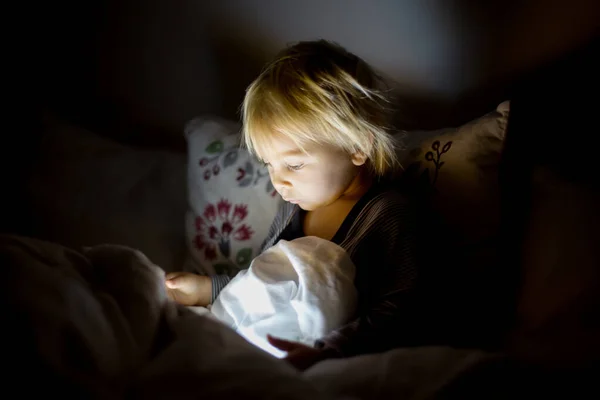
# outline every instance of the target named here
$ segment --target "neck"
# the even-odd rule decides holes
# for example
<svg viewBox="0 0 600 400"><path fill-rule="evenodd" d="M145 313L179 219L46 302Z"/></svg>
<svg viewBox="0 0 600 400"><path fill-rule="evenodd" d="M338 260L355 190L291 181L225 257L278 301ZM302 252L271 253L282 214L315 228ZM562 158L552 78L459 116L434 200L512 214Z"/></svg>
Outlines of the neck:
<svg viewBox="0 0 600 400"><path fill-rule="evenodd" d="M365 168L361 168L353 179L348 187L338 199L329 205L307 212L304 217L303 222L303 231L306 236L316 236L328 240L332 240L335 236L340 227L352 209L360 199L369 189L373 183L373 179Z"/></svg>
<svg viewBox="0 0 600 400"><path fill-rule="evenodd" d="M352 200L356 201L362 197L369 189L373 183L373 179L366 167L362 167L356 175L346 190L339 199L348 200Z"/></svg>

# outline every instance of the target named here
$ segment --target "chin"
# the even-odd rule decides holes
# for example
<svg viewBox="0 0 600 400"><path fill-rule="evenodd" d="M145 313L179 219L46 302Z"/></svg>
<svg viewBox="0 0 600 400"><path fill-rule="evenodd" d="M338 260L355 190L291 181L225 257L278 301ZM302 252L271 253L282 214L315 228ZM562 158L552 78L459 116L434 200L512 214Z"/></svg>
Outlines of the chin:
<svg viewBox="0 0 600 400"><path fill-rule="evenodd" d="M298 203L298 205L302 210L307 211L314 211L321 208L328 206L334 203L336 199L329 201L322 201L307 203L306 202Z"/></svg>
<svg viewBox="0 0 600 400"><path fill-rule="evenodd" d="M305 211L312 211L319 207L317 207L313 205L308 204L298 203L298 207Z"/></svg>

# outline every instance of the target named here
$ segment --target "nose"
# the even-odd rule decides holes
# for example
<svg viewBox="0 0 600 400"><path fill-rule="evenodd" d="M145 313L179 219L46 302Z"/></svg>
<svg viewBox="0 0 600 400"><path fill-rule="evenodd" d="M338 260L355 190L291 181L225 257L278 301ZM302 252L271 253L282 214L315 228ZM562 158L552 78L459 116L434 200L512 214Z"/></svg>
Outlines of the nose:
<svg viewBox="0 0 600 400"><path fill-rule="evenodd" d="M274 171L272 171L274 170L270 171L270 178L272 183L275 188L280 194L285 195L288 190L292 186L290 181L286 179L285 175Z"/></svg>

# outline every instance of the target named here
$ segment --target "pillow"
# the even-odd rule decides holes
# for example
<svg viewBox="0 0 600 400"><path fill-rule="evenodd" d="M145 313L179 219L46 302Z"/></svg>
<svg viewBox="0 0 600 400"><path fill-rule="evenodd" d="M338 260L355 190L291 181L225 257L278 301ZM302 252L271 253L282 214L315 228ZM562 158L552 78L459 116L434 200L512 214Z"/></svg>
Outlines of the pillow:
<svg viewBox="0 0 600 400"><path fill-rule="evenodd" d="M468 331L457 333L457 339L470 337L483 340L496 329L491 326L500 322L501 295L490 289L498 287L497 278L502 274L497 263L499 251L498 238L500 218L499 168L509 112L509 102L503 102L495 111L457 128L430 132L414 132L406 134L407 143L413 143L401 159L405 169L401 177L405 185L413 190L427 206L426 211L421 217L421 228L419 244L429 259L425 275L437 283L430 282L435 293L429 296L435 301L446 296L450 300L442 304L431 304L438 310L447 309L446 319L447 325ZM464 310L464 322L458 323L457 311Z"/></svg>
<svg viewBox="0 0 600 400"><path fill-rule="evenodd" d="M404 176L414 184L433 191L432 201L437 209L444 215L445 219L461 233L465 242L476 241L495 232L499 221L498 167L503 147L509 110L509 102L503 102L495 111L455 129L448 129L430 132L415 132L408 135L408 142L417 142L409 151L408 155L402 158L402 163L406 168Z"/></svg>
<svg viewBox="0 0 600 400"><path fill-rule="evenodd" d="M188 191L189 209L186 220L186 233L191 262L186 269L203 274L233 274L241 269L247 268L254 257L258 255L282 200L272 185L266 167L240 146L240 125L234 122L213 118L198 118L189 122L185 129L188 146Z"/></svg>
<svg viewBox="0 0 600 400"><path fill-rule="evenodd" d="M126 245L140 250L167 272L181 270L187 257L184 234L181 227L186 211L185 173L186 169L186 154L167 151L139 149L121 144L60 120L56 117L48 116L39 152L26 185L32 225L29 234L47 240L60 243L69 247L78 248L106 243Z"/></svg>

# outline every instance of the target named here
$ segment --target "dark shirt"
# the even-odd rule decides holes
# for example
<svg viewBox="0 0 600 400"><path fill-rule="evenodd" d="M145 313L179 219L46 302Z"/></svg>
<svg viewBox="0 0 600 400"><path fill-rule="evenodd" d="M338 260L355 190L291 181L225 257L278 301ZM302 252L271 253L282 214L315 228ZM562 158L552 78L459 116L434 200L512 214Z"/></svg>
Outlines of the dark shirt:
<svg viewBox="0 0 600 400"><path fill-rule="evenodd" d="M356 283L359 299L356 319L317 342L317 347L326 347L336 351L341 355L352 355L384 350L403 343L413 311L414 291L417 277L415 235L416 229L416 214L407 198L394 186L388 183L379 183L373 185L353 207L331 240L345 249L356 266ZM303 212L297 205L284 202L272 225L263 247L264 251L282 239L291 240L303 236L302 222ZM213 278L213 294L215 298L221 288L229 282L230 278L219 276Z"/></svg>

